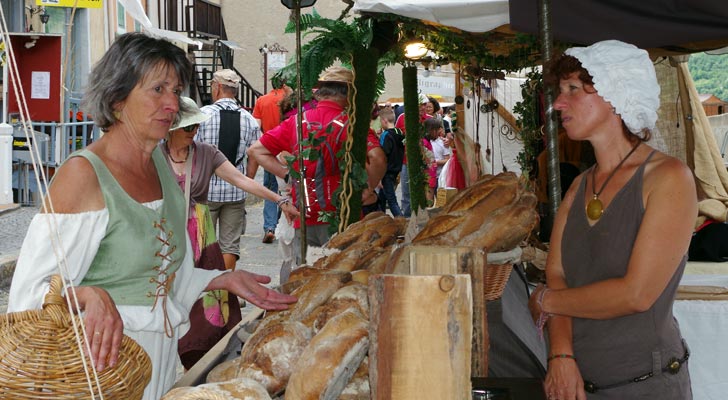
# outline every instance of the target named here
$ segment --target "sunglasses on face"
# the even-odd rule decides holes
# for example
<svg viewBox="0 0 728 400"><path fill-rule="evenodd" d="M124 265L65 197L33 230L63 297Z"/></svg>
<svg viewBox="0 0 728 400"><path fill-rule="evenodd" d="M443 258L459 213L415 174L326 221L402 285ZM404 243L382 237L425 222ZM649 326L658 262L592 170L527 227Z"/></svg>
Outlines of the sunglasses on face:
<svg viewBox="0 0 728 400"><path fill-rule="evenodd" d="M199 124L194 124L192 125L186 126L182 128L183 131L188 132L192 132L196 129L198 128Z"/></svg>

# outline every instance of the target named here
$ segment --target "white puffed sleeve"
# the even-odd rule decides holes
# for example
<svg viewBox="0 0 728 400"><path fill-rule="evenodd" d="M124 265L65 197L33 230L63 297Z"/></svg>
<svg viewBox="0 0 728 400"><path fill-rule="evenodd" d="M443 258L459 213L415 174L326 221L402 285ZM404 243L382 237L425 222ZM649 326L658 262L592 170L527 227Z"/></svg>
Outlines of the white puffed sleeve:
<svg viewBox="0 0 728 400"><path fill-rule="evenodd" d="M9 293L8 313L41 308L44 297L49 288L50 275L61 274L60 266L65 266L63 276L70 277L75 285L79 284L85 275L98 250L100 242L105 235L108 222L108 211L106 209L75 214L37 214L31 221L18 258Z"/></svg>

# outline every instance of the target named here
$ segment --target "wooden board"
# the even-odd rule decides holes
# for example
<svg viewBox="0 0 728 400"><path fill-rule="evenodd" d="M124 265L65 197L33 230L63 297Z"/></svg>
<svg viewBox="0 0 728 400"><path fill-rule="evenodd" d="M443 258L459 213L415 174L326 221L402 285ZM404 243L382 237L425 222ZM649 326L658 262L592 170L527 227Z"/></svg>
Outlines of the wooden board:
<svg viewBox="0 0 728 400"><path fill-rule="evenodd" d="M426 398L442 400L457 400L471 398L470 369L472 322L472 298L469 275L442 275L420 276L396 275L374 275L369 280L369 299L371 308L369 362L371 399L383 399L412 400Z"/></svg>
<svg viewBox="0 0 728 400"><path fill-rule="evenodd" d="M489 341L487 326L487 318L485 296L485 270L487 266L487 254L481 249L466 247L408 245L397 250L389 270L393 274L416 275L467 274L471 276L471 292L473 301L472 323L473 329L471 349L471 368L472 376L487 377Z"/></svg>

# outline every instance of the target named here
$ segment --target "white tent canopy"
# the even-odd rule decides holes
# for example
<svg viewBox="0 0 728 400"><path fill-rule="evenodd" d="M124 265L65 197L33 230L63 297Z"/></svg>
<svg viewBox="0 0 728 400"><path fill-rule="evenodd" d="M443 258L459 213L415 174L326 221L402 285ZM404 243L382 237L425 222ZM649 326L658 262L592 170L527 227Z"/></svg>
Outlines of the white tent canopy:
<svg viewBox="0 0 728 400"><path fill-rule="evenodd" d="M433 22L471 32L486 32L509 23L509 2L505 0L386 0L357 0L353 8L354 12L367 12L390 13Z"/></svg>

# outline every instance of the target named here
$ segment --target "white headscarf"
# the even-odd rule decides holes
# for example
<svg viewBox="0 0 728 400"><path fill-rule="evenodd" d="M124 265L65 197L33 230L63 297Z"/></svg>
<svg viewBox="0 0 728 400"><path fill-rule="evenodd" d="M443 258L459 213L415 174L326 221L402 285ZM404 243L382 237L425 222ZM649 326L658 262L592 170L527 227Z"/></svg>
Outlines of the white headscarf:
<svg viewBox="0 0 728 400"><path fill-rule="evenodd" d="M654 66L646 51L629 44L616 40L608 40L599 42L587 47L576 47L568 49L565 53L578 59L593 78L594 86L600 96L610 103L615 109L632 133L638 133L645 129L654 130L657 117L657 111L660 105L660 87L657 81Z"/></svg>

